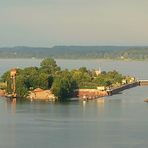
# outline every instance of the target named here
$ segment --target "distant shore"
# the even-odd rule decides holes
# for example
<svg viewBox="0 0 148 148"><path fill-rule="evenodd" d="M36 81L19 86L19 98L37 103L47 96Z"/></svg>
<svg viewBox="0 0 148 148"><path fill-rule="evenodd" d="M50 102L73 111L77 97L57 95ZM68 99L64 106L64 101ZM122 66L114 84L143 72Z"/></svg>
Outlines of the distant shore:
<svg viewBox="0 0 148 148"><path fill-rule="evenodd" d="M14 47L0 47L0 53L1 51L0 58L42 58L40 59L50 57L56 59L102 59L119 60L123 60L127 61L132 60L143 60L148 60L148 46L63 46L43 47L33 47L21 46L18 46Z"/></svg>
<svg viewBox="0 0 148 148"><path fill-rule="evenodd" d="M111 59L107 58L55 58L55 60L83 60L81 61L85 60L89 60L90 61L94 60L98 61L96 60L103 61L114 61L129 62L145 62L143 61L148 62L148 59L142 59L144 60L140 59L117 59L119 58L115 59L113 59L109 58ZM35 57L30 58L26 57L27 58L22 57L10 58L0 57L0 60L23 60L21 59L28 60L26 59L33 60L42 60L45 58L33 58Z"/></svg>

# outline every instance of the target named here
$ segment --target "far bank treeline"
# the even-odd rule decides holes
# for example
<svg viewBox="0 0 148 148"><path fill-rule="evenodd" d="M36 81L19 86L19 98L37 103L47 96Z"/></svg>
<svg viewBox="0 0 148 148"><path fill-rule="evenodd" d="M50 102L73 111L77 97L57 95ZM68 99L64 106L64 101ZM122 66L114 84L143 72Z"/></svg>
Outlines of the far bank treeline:
<svg viewBox="0 0 148 148"><path fill-rule="evenodd" d="M0 48L0 58L37 58L52 57L58 59L109 59L128 60L148 60L148 46L55 46L50 48L38 47L31 47L19 46L17 47L10 47Z"/></svg>
<svg viewBox="0 0 148 148"><path fill-rule="evenodd" d="M21 97L25 97L27 96L29 91L38 88L46 89L50 89L54 95L58 97L59 99L64 100L68 98L72 97L75 89L83 88L87 88L90 89L95 88L98 86L108 86L119 85L121 84L123 79L125 79L125 76L123 76L116 71L105 72L105 71L100 73L102 74L97 74L95 70L88 70L87 68L83 67L82 67L78 69L70 70L64 69L66 70L61 70L61 68L57 65L55 60L50 58L46 58L40 63L40 67L28 67L24 69L17 69L16 86L16 91L17 95ZM7 82L7 87L6 89L7 93L11 93L11 86L10 71L7 71L7 72L3 74L1 78L1 82Z"/></svg>

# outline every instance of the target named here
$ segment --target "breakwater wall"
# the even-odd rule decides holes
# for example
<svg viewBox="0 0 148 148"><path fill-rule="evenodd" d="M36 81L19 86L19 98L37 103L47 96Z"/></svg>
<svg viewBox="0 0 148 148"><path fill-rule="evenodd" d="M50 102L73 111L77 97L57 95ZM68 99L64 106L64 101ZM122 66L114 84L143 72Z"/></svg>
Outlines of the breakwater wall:
<svg viewBox="0 0 148 148"><path fill-rule="evenodd" d="M108 95L111 95L116 94L127 89L128 89L139 86L140 84L138 80L137 82L129 83L131 84L126 84L116 88L112 89L109 91L108 90Z"/></svg>

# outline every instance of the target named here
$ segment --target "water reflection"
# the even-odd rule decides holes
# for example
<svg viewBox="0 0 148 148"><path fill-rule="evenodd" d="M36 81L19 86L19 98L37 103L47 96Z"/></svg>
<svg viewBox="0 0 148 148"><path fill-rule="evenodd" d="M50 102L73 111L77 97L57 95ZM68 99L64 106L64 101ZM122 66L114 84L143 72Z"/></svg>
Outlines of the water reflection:
<svg viewBox="0 0 148 148"><path fill-rule="evenodd" d="M13 98L11 101L11 110L12 114L15 114L16 112L16 98Z"/></svg>
<svg viewBox="0 0 148 148"><path fill-rule="evenodd" d="M101 104L102 105L103 104L104 106L105 100L104 98L99 98L96 100L97 104Z"/></svg>
<svg viewBox="0 0 148 148"><path fill-rule="evenodd" d="M12 115L16 114L16 101L17 103L16 98L12 99L4 98L4 107L6 112L9 113L14 114Z"/></svg>
<svg viewBox="0 0 148 148"><path fill-rule="evenodd" d="M14 116L16 113L16 102L15 100L11 100L6 98L0 98L1 99L0 110L0 115L1 119L0 124L0 147L9 148L11 145L11 148L15 148L16 146L16 116Z"/></svg>
<svg viewBox="0 0 148 148"><path fill-rule="evenodd" d="M97 114L104 113L104 108L106 101L105 103L105 98L98 98L96 101L98 109L98 110L99 113Z"/></svg>
<svg viewBox="0 0 148 148"><path fill-rule="evenodd" d="M86 100L81 101L83 102L83 107L85 110L86 104L87 101Z"/></svg>

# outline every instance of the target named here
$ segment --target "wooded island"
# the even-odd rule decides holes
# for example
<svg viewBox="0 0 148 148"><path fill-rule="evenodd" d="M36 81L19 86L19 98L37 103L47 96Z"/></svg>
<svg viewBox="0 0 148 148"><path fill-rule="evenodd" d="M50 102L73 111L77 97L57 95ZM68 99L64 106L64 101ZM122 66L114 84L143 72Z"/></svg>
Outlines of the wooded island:
<svg viewBox="0 0 148 148"><path fill-rule="evenodd" d="M39 67L29 67L22 69L16 69L16 92L17 96L22 97L28 97L29 94L34 91L39 91L44 90L46 94L48 89L57 99L63 101L74 96L75 90L82 89L106 89L115 88L127 83L132 83L130 82L135 80L131 77L124 76L116 71L111 71L107 72L98 70L89 70L85 67L82 67L78 69L69 70L67 69L63 70L57 65L55 60L51 58L46 58L41 62ZM10 75L10 71L5 72L1 77L1 84L8 84L2 86L1 89L6 90L7 94L11 94L12 92L11 80Z"/></svg>

